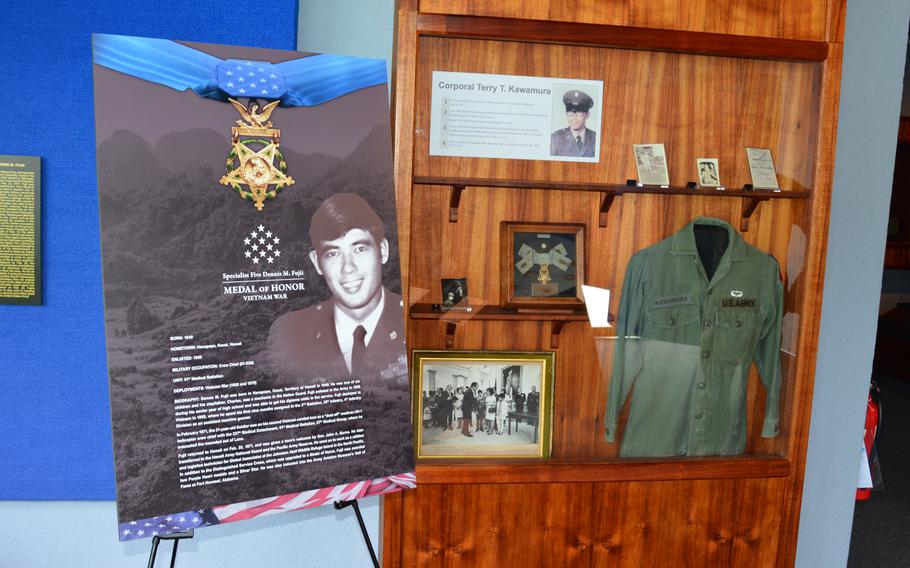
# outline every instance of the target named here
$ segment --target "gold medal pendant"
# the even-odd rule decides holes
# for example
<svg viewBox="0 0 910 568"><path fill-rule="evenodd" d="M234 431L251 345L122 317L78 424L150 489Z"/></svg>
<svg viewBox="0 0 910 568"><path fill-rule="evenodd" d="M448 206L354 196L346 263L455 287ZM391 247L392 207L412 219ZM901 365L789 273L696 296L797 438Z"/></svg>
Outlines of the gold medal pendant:
<svg viewBox="0 0 910 568"><path fill-rule="evenodd" d="M540 265L538 280L540 284L545 286L551 282L551 280L549 268L549 264L545 263Z"/></svg>
<svg viewBox="0 0 910 568"><path fill-rule="evenodd" d="M280 150L280 130L274 127L269 118L279 101L274 101L266 105L260 110L257 103L248 108L234 99L228 99L243 118L236 121L238 126L232 127L232 148L226 160L226 174L220 178L220 184L231 186L242 198L252 200L257 210L262 211L266 199L275 199L281 190L295 183L293 178L287 175L288 166Z"/></svg>

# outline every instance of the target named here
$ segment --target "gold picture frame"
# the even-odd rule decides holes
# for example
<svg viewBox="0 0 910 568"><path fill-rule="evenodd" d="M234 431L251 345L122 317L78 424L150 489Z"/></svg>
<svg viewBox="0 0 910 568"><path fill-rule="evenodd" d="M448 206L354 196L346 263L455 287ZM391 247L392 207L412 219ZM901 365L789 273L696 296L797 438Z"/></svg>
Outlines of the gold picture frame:
<svg viewBox="0 0 910 568"><path fill-rule="evenodd" d="M551 449L553 394L555 352L467 351L413 350L412 355L411 379L416 459L549 459ZM464 413L467 389L471 389L471 399L477 400L476 392L482 392L482 406L473 404L467 422ZM493 389L493 400L488 394Z"/></svg>

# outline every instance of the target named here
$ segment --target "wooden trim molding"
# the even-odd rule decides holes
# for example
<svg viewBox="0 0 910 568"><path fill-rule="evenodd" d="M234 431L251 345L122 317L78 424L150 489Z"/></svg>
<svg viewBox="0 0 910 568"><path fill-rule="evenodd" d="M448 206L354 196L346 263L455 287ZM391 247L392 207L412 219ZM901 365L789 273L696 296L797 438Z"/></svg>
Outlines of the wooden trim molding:
<svg viewBox="0 0 910 568"><path fill-rule="evenodd" d="M419 36L429 36L528 42L643 50L760 59L795 61L825 61L828 56L828 45L824 42L699 32L582 23L420 13L417 17L417 31Z"/></svg>
<svg viewBox="0 0 910 568"><path fill-rule="evenodd" d="M642 481L754 478L787 477L791 472L791 464L786 458L749 456L740 458L687 458L675 460L614 460L610 462L592 462L582 463L529 460L525 463L520 461L471 463L436 460L431 464L418 463L417 474L420 485L445 484L555 483Z"/></svg>

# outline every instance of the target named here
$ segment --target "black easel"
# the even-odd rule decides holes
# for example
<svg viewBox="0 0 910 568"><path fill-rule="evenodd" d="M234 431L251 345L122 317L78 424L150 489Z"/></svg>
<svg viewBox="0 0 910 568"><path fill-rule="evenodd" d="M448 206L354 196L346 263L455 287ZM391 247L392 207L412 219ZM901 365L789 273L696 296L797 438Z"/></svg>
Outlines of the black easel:
<svg viewBox="0 0 910 568"><path fill-rule="evenodd" d="M362 534L369 551L373 564L374 568L380 568L380 566L369 535L366 528L359 508L358 501L356 500L344 501L338 501L334 503L335 509L340 510L349 506L353 506Z"/></svg>
<svg viewBox="0 0 910 568"><path fill-rule="evenodd" d="M185 532L174 533L162 536L153 536L152 541L151 553L149 559L148 568L154 568L158 547L162 540L173 540L173 546L170 564L170 568L175 567L178 544L180 540L184 539L193 538L195 532L191 529ZM370 537L368 533L359 508L357 499L349 501L338 501L334 503L335 510L340 510L349 506L353 506L361 531L369 552L374 568L381 568L374 550Z"/></svg>
<svg viewBox="0 0 910 568"><path fill-rule="evenodd" d="M173 546L170 564L170 568L174 568L175 566L178 544L180 540L184 539L193 538L194 534L193 530L191 529L184 532L174 533L162 536L153 536L152 541L151 553L149 559L148 568L154 568L158 547L161 540L173 540Z"/></svg>

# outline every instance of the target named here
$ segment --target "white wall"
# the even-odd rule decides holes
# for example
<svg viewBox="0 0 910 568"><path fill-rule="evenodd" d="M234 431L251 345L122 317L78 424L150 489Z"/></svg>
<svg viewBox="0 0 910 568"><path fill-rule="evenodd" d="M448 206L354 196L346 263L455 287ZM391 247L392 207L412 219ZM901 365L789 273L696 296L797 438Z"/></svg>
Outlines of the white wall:
<svg viewBox="0 0 910 568"><path fill-rule="evenodd" d="M178 549L178 567L208 568L305 566L310 567L370 567L370 559L354 514L350 508L339 511L330 506L305 511L282 514L260 519L200 529L194 539L182 541ZM118 542L116 513L114 502L30 502L0 501L0 568L87 568L144 567L147 563L151 541L147 539L125 543ZM361 500L361 508L375 544L378 540L378 497ZM171 543L161 543L156 566L169 566Z"/></svg>
<svg viewBox="0 0 910 568"><path fill-rule="evenodd" d="M298 27L298 50L303 51L326 53L383 59L387 61L388 76L391 84L391 68L394 28L394 0L334 0L330 1L300 0Z"/></svg>
<svg viewBox="0 0 910 568"><path fill-rule="evenodd" d="M818 357L796 566L808 568L845 566L849 548L860 447L873 354L902 87L910 10L907 0L848 0L836 163Z"/></svg>

